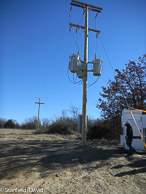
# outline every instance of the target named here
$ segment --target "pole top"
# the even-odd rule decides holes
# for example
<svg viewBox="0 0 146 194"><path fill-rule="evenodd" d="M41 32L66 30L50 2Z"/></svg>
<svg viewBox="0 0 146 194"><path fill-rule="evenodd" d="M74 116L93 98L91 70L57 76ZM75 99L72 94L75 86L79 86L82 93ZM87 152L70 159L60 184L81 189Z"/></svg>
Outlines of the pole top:
<svg viewBox="0 0 146 194"><path fill-rule="evenodd" d="M34 102L37 104L45 104L41 102L41 98L39 98L39 102Z"/></svg>
<svg viewBox="0 0 146 194"><path fill-rule="evenodd" d="M72 0L71 5L72 5L83 8L87 8L87 6L90 10L95 11L100 13L102 9L103 11L103 8L99 7L86 3L81 2L74 0Z"/></svg>

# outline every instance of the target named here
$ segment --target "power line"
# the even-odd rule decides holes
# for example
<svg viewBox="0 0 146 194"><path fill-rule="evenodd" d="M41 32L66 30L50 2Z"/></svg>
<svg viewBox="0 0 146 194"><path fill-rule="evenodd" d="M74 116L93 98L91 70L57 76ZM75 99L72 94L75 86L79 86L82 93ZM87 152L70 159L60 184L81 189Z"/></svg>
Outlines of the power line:
<svg viewBox="0 0 146 194"><path fill-rule="evenodd" d="M109 63L114 75L115 75L115 72L112 64L109 56L105 48L105 46L104 46L102 41L100 37L99 39L104 50L104 51ZM125 97L124 90L123 92L122 85L119 85L122 87L120 89L122 90L120 90L122 94L125 101L127 107L129 107L128 104L127 99Z"/></svg>
<svg viewBox="0 0 146 194"><path fill-rule="evenodd" d="M100 37L99 38L100 42L104 50L106 56L111 67L113 72L115 73L113 66L110 59L106 50Z"/></svg>

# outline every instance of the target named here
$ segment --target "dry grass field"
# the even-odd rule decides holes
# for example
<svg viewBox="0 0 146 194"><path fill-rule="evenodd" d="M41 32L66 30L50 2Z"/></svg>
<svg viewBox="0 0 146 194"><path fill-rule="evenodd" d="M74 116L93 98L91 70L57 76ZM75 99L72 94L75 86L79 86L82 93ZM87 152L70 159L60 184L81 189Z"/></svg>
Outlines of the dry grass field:
<svg viewBox="0 0 146 194"><path fill-rule="evenodd" d="M106 194L142 194L146 193L146 152L138 152L131 156L129 156L127 152L122 149L120 144L116 141L99 140L87 141L87 145L83 147L80 139L78 135L67 136L40 134L33 134L33 131L28 130L0 129L0 193L34 193L57 194L95 194L99 193Z"/></svg>

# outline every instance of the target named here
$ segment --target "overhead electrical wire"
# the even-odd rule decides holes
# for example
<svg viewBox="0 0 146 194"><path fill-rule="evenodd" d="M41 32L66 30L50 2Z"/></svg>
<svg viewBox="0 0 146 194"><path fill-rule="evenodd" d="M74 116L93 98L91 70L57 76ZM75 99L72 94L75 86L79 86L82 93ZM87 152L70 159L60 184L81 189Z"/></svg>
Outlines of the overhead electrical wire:
<svg viewBox="0 0 146 194"><path fill-rule="evenodd" d="M115 74L115 72L112 64L107 52L104 45L103 44L103 43L100 37L99 36L99 40L102 46L108 61L111 67L114 74Z"/></svg>
<svg viewBox="0 0 146 194"><path fill-rule="evenodd" d="M114 75L115 75L115 72L112 64L109 56L103 43L101 39L101 37L99 37L99 40L102 46L106 56L109 64L112 70ZM122 88L121 86L121 91L126 103L126 104L128 108L128 103L126 98L124 97L124 93ZM98 15L98 12L94 18L94 26L96 30L96 19ZM97 39L96 41L96 52L97 50Z"/></svg>
<svg viewBox="0 0 146 194"><path fill-rule="evenodd" d="M82 84L82 80L76 81L73 79L73 82L71 79L69 75L69 69L67 69L67 73L69 81L74 84L76 85L77 83L78 85ZM73 74L73 76L74 76L74 75Z"/></svg>
<svg viewBox="0 0 146 194"><path fill-rule="evenodd" d="M76 84L80 85L84 82L81 80L77 81L77 75L73 75L75 74L73 72L72 81L69 75L69 68L67 72L67 73L69 81L74 84L76 85ZM71 30L71 34L76 46L77 46L79 52L79 50L80 50L78 42L78 38L77 41L73 33L72 32ZM71 23L71 17L72 5L69 12L69 23ZM82 22L84 13L85 13L85 10L84 10L80 20L78 24L78 25Z"/></svg>
<svg viewBox="0 0 146 194"><path fill-rule="evenodd" d="M109 64L113 72L113 74L115 75L115 72L109 56L101 39L100 37L99 39L102 46L106 56ZM123 91L122 87L121 87L121 93L122 93L123 97L124 98L127 107L129 107L128 102L127 102L127 99L125 98L124 91ZM109 78L109 77L108 77ZM120 85L121 86L121 85Z"/></svg>
<svg viewBox="0 0 146 194"><path fill-rule="evenodd" d="M83 84L83 80L82 79L78 81L76 81L77 79L77 75L75 76L73 72L73 74L72 81L69 75L69 70L68 68L67 75L68 73L68 78L71 83L80 85ZM72 37L78 49L79 50L80 50L79 47L78 40L76 40L72 32L71 33ZM96 83L97 83L98 80L99 82L100 77L98 77L95 81L89 84L87 84L87 87L91 87ZM85 11L83 8L83 13L79 22L78 24L79 26L81 22L82 22ZM69 23L71 23L71 17L72 5L69 12ZM95 16L95 24L94 24L96 28L96 19L98 15L98 12ZM96 52L97 50L97 39L96 41ZM82 30L84 31L83 28Z"/></svg>
<svg viewBox="0 0 146 194"><path fill-rule="evenodd" d="M95 81L90 84L88 84L88 87L91 87L99 81L100 77L97 77ZM97 29L96 26L96 19L98 15L98 13L97 13L94 18L94 23L93 24L95 29ZM96 41L95 45L96 43L95 48L95 53L97 53L97 39L96 37ZM89 13L90 18L91 16L89 11ZM91 21L92 21L92 20L91 19Z"/></svg>
<svg viewBox="0 0 146 194"><path fill-rule="evenodd" d="M88 87L91 87L99 81L100 77L98 77L92 84L88 84Z"/></svg>
<svg viewBox="0 0 146 194"><path fill-rule="evenodd" d="M72 32L71 30L71 34L74 41L78 49L78 52L80 50L78 42L78 38L77 41L73 33ZM71 22L71 17L72 5L69 12L69 25ZM85 11L84 9L83 12L83 13L79 22L78 24L79 26L81 22L82 22Z"/></svg>

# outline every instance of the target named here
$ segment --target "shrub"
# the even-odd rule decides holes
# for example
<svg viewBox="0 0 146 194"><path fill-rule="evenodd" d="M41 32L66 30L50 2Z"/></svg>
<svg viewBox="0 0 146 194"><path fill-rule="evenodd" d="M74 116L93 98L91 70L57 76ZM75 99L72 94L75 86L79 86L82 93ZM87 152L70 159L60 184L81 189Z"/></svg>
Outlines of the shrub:
<svg viewBox="0 0 146 194"><path fill-rule="evenodd" d="M46 118L42 120L42 127L43 129L47 129L48 128L50 124L50 120Z"/></svg>
<svg viewBox="0 0 146 194"><path fill-rule="evenodd" d="M90 127L88 133L87 134L87 138L90 139L99 139L104 138L109 139L110 136L108 135L110 135L109 130L109 129L104 127L104 126L95 125L95 126Z"/></svg>
<svg viewBox="0 0 146 194"><path fill-rule="evenodd" d="M50 125L48 129L47 133L52 133L52 134L56 133L65 135L72 134L76 132L77 132L77 122L72 119L68 118L61 118L57 120Z"/></svg>
<svg viewBox="0 0 146 194"><path fill-rule="evenodd" d="M7 121L4 119L0 118L0 128L4 128L5 125Z"/></svg>
<svg viewBox="0 0 146 194"><path fill-rule="evenodd" d="M10 119L5 123L4 128L19 128L19 124L15 121Z"/></svg>
<svg viewBox="0 0 146 194"><path fill-rule="evenodd" d="M37 118L36 117L32 117L34 118L27 119L21 126L22 129L36 129L37 127Z"/></svg>
<svg viewBox="0 0 146 194"><path fill-rule="evenodd" d="M109 139L118 139L120 138L121 130L122 132L120 124L118 125L114 123L109 121L107 122L108 121L104 121L98 122L100 121L95 121L95 123L94 121L90 127L89 125L89 129L87 134L87 138L90 139L102 139L100 138Z"/></svg>
<svg viewBox="0 0 146 194"><path fill-rule="evenodd" d="M103 121L105 120L101 120L97 119L98 120L94 120L90 121L90 123L87 135L87 139L99 139L103 138L108 139L110 138L110 130L109 125L108 125Z"/></svg>

